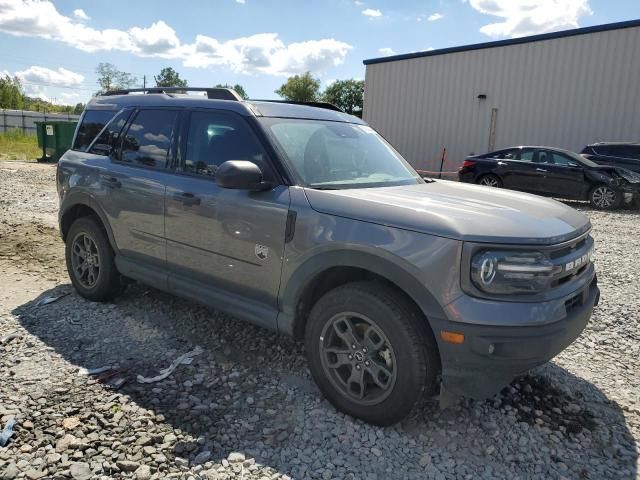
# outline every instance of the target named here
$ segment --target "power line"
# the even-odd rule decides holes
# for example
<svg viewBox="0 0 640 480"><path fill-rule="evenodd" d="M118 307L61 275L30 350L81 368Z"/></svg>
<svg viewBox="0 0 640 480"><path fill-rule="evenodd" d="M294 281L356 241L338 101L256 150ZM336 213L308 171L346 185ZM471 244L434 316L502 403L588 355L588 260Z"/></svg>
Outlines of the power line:
<svg viewBox="0 0 640 480"><path fill-rule="evenodd" d="M92 88L86 88L71 86L66 86L49 83L43 82L39 82L25 81L21 80L21 83L27 85L46 86L56 88L63 88L75 90L79 90L95 92L100 89L96 87Z"/></svg>

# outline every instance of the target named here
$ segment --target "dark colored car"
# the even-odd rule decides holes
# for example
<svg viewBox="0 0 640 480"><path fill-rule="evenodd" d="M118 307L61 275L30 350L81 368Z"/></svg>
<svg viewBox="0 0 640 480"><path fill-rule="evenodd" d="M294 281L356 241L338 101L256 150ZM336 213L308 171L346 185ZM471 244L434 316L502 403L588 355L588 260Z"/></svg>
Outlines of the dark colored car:
<svg viewBox="0 0 640 480"><path fill-rule="evenodd" d="M600 165L578 154L568 151L554 148L521 146L501 150L481 155L468 157L459 170L459 181L494 187L502 187L542 195L568 199L587 200L597 209L611 209L640 200L640 174L621 167Z"/></svg>
<svg viewBox="0 0 640 480"><path fill-rule="evenodd" d="M624 143L602 142L587 145L580 154L597 164L615 166L625 168L636 172L640 172L640 144L629 142Z"/></svg>

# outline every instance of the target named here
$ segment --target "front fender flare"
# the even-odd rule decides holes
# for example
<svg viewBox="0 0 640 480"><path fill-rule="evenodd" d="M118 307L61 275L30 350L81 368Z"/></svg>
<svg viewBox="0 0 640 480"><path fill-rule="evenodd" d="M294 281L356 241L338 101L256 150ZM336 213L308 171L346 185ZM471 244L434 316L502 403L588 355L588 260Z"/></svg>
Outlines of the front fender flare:
<svg viewBox="0 0 640 480"><path fill-rule="evenodd" d="M423 285L408 271L401 266L389 260L367 252L348 250L339 250L320 253L301 264L289 278L279 298L280 308L277 323L279 331L288 335L294 335L297 318L297 305L306 288L313 279L323 272L333 267L355 267L371 272L393 283L406 293L416 304L428 319L433 316L440 318L447 318L441 306L427 288Z"/></svg>

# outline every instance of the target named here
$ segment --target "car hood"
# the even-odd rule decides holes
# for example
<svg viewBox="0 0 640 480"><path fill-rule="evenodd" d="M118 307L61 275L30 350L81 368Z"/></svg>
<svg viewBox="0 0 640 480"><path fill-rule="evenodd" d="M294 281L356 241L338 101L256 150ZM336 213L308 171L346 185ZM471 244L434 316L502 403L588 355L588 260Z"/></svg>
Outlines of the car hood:
<svg viewBox="0 0 640 480"><path fill-rule="evenodd" d="M440 236L466 241L523 244L552 244L571 239L590 229L590 222L587 216L559 202L533 195L507 190L440 180L431 183L402 186L337 190L324 190L304 189L311 207L318 212Z"/></svg>

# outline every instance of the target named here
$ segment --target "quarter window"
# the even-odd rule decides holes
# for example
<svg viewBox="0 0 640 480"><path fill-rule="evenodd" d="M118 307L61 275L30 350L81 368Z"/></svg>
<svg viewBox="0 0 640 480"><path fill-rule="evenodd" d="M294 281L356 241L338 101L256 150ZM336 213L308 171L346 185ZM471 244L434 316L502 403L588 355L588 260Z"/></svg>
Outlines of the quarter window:
<svg viewBox="0 0 640 480"><path fill-rule="evenodd" d="M140 110L122 137L120 160L125 163L161 169L166 167L171 144L172 134L177 116L177 111L161 110Z"/></svg>
<svg viewBox="0 0 640 480"><path fill-rule="evenodd" d="M86 110L82 118L72 149L85 152L94 139L102 130L108 122L112 119L116 112L111 110Z"/></svg>
<svg viewBox="0 0 640 480"><path fill-rule="evenodd" d="M228 160L243 160L250 161L258 165L264 173L268 172L265 153L258 141L242 118L234 115L214 111L208 112L194 111L191 115L184 164L184 170L189 173L213 177L218 166Z"/></svg>

